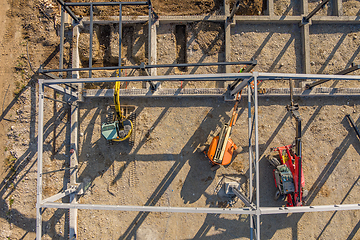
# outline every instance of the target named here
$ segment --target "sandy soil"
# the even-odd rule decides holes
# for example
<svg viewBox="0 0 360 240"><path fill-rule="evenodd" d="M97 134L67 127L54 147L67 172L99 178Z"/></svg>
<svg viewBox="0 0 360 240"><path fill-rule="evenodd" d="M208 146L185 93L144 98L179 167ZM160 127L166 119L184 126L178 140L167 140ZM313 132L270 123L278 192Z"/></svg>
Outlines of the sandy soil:
<svg viewBox="0 0 360 240"><path fill-rule="evenodd" d="M234 142L244 148L228 167L223 167L215 173L211 172L209 162L196 149L217 134L222 124L228 121L233 103L224 102L222 98L190 99L129 99L123 99L122 104L138 105L136 125L135 145L109 144L100 136L100 127L105 118L107 105L112 104L111 99L86 99L80 110L80 157L79 180L88 183L89 189L79 199L80 203L164 206L223 207L229 206L242 207L241 201L233 203L216 188L223 177L240 182L245 191L249 175L247 159L247 111L245 103L241 103L240 117L232 135ZM35 225L37 142L37 74L33 74L28 59L35 71L42 63L48 68L57 68L59 19L57 5L51 0L0 1L0 22L4 27L0 29L0 48L1 56L0 77L2 114L0 121L0 178L0 239L35 239ZM310 193L306 205L354 203L359 199L359 155L360 143L344 115L350 113L359 125L359 97L314 99L310 98L297 99L303 120L303 153L306 188ZM80 210L78 222L79 239L249 239L249 220L247 216L224 215L115 212ZM296 25L267 25L241 24L231 28L232 61L247 61L254 57L259 61L255 71L302 73L301 64L300 31ZM359 239L359 211L266 216L261 217L262 239ZM183 60L180 56L181 39L186 39L186 57L188 62L215 62L224 60L224 30L220 24L194 23L185 25L186 36L180 38L175 25L166 24L158 26L158 63L171 63ZM272 169L266 160L271 147L289 144L295 139L295 124L285 109L288 98L259 98L259 117L261 197L261 206L280 206L284 204L273 200L275 189L272 179ZM343 69L359 59L358 43L359 29L353 26L310 26L312 73L332 73ZM68 166L69 150L69 107L46 100L44 124L44 171L56 170ZM110 65L117 61L116 30L115 26L95 28L94 53L95 64ZM137 64L146 58L146 32L141 25L127 26L122 53L126 64ZM68 230L68 211L48 209L43 214L43 239L66 239ZM217 1L187 1L198 4L191 8L186 4L166 4L153 0L157 13L171 15L183 10L188 14L215 14L223 5ZM44 174L44 197L48 197L62 190L67 182L68 172ZM215 73L224 71L216 66L181 69L160 69L157 74ZM275 1L276 14L296 15L297 1L292 1L291 7L280 1ZM89 35L85 27L80 38L83 67L87 61L86 43ZM343 3L345 15L357 15L357 1L348 1ZM338 83L328 82L325 86L359 87L359 82L345 82ZM183 83L183 87L215 87L214 83L190 83ZM69 65L71 40L67 37L65 66ZM263 87L287 87L287 81L274 83L266 82ZM47 89L45 96L62 99L61 95ZM179 88L180 83L164 83L163 87ZM95 14L103 14L99 8ZM110 84L101 88L112 88ZM138 43L131 47L131 41ZM108 77L115 73L108 71Z"/></svg>

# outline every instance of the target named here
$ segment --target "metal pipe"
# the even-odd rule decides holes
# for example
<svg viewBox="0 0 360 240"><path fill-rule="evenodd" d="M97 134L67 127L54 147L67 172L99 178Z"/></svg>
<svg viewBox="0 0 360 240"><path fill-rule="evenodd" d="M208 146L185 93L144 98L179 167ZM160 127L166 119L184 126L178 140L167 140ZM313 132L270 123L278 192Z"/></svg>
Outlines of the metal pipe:
<svg viewBox="0 0 360 240"><path fill-rule="evenodd" d="M249 158L249 199L252 204L253 200L253 188L252 169L253 165L252 156L252 125L251 103L251 93L250 88L251 90L251 85L249 81L248 84L248 128L248 132ZM250 215L250 240L254 239L253 238L254 225L253 222L253 215Z"/></svg>
<svg viewBox="0 0 360 240"><path fill-rule="evenodd" d="M302 150L301 131L301 119L302 118L298 117L296 119L296 140L295 138L296 146L296 155L299 157L298 162L298 197L297 201L300 202L301 187L302 169Z"/></svg>
<svg viewBox="0 0 360 240"><path fill-rule="evenodd" d="M120 5L118 4L125 5L148 5L148 2L66 2L65 5L68 6L90 6L91 4L95 6L107 6Z"/></svg>
<svg viewBox="0 0 360 240"><path fill-rule="evenodd" d="M103 82L128 81L227 81L234 80L240 78L244 79L253 77L254 74L248 73L221 73L217 74L202 74L180 75L151 76L146 77L146 76L117 77L105 78L96 78L88 79L90 78L68 79L43 79L44 83L48 85L63 83L70 83ZM333 75L307 74L284 74L278 73L278 75L270 73L258 73L258 79L264 80L282 80L291 78L294 79L322 79L345 80L360 80L360 76L353 75L349 76Z"/></svg>
<svg viewBox="0 0 360 240"><path fill-rule="evenodd" d="M64 53L63 49L64 43L64 25L65 11L63 5L61 8L61 17L60 34L60 41L59 58L59 69L63 69L63 63ZM59 75L60 78L64 77L63 76L62 71Z"/></svg>
<svg viewBox="0 0 360 240"><path fill-rule="evenodd" d="M232 21L235 14L239 8L240 6L240 0L238 0L234 5L234 6L231 13L229 17L229 21Z"/></svg>
<svg viewBox="0 0 360 240"><path fill-rule="evenodd" d="M104 205L96 204L63 203L51 202L47 202L40 205L43 207L50 208L77 209L83 209L106 210L130 211L147 212L165 212L188 213L197 213L218 214L254 214L255 210L251 208L212 208L190 207L171 207L149 206L140 206L118 205Z"/></svg>
<svg viewBox="0 0 360 240"><path fill-rule="evenodd" d="M352 72L357 70L360 69L360 65L355 65L353 64L352 66L337 73L335 74L338 75L345 75Z"/></svg>
<svg viewBox="0 0 360 240"><path fill-rule="evenodd" d="M243 81L235 88L230 92L230 95L233 96L239 92L244 88L245 88L246 85L251 82L251 78L247 78L249 79L243 79ZM250 92L251 87L249 90Z"/></svg>
<svg viewBox="0 0 360 240"><path fill-rule="evenodd" d="M93 6L91 3L90 8L90 44L89 49L90 47L89 52L89 78L93 77L92 76L92 69L91 71L92 65L92 53L93 37Z"/></svg>
<svg viewBox="0 0 360 240"><path fill-rule="evenodd" d="M346 116L350 122L351 125L354 129L356 133L360 140L360 132L358 128L350 115L346 115Z"/></svg>
<svg viewBox="0 0 360 240"><path fill-rule="evenodd" d="M55 84L70 83L76 83L99 82L111 82L122 81L129 82L152 81L226 81L233 80L239 77L239 74L194 74L192 75L176 75L154 76L142 76L120 77L97 78L93 78L65 79L43 79L46 84L50 87Z"/></svg>
<svg viewBox="0 0 360 240"><path fill-rule="evenodd" d="M256 205L257 209L260 207L260 203L259 182L260 178L259 177L259 150L258 123L258 97L257 78L258 74L256 71L254 74L254 108L255 128L255 161L256 171L255 169L256 177ZM256 216L257 216L256 233L257 239L261 238L260 237L260 214L257 210Z"/></svg>
<svg viewBox="0 0 360 240"><path fill-rule="evenodd" d="M306 74L286 73L268 73L260 72L262 73L258 73L258 80L285 80L292 79L296 80L307 79L318 79L339 80L360 80L360 76L354 75L344 76L338 75L332 74L334 75L320 74Z"/></svg>
<svg viewBox="0 0 360 240"><path fill-rule="evenodd" d="M57 0L57 1L64 9L74 20L77 24L78 23L80 22L79 18L76 17L76 16L67 5L69 4L65 3L61 0Z"/></svg>
<svg viewBox="0 0 360 240"><path fill-rule="evenodd" d="M41 203L41 207L46 208L73 209L83 209L102 210L125 211L150 212L163 212L186 213L196 213L219 214L240 214L251 215L255 214L256 210L249 208L209 208L187 207L172 207L150 206L140 206L118 205L87 204L74 203L67 203L47 202L42 204ZM282 214L296 213L313 212L335 211L354 210L360 210L360 204L340 204L338 205L333 205L308 206L292 207L261 207L257 210L260 212L259 215Z"/></svg>
<svg viewBox="0 0 360 240"><path fill-rule="evenodd" d="M148 13L149 17L148 22L148 64L150 65L152 63L151 58L152 58L151 51L151 34L152 20L151 9L151 5L148 5Z"/></svg>
<svg viewBox="0 0 360 240"><path fill-rule="evenodd" d="M42 209L41 205L42 199L42 174L43 164L42 160L43 150L43 123L44 101L44 86L42 81L40 78L39 83L39 100L38 121L38 148L37 169L37 194L36 215L36 238L37 240L41 240L42 234Z"/></svg>
<svg viewBox="0 0 360 240"><path fill-rule="evenodd" d="M249 153L249 198L251 203L253 199L253 189L252 168L253 164L252 155L252 123L251 104L251 85L249 81L248 84L248 135Z"/></svg>
<svg viewBox="0 0 360 240"><path fill-rule="evenodd" d="M334 74L336 75L345 75L352 72L357 70L360 69L360 65L353 65L352 67L345 69L337 73ZM306 84L306 89L311 89L316 86L326 82L330 81L331 79L327 80L321 80L314 82L310 84Z"/></svg>
<svg viewBox="0 0 360 240"><path fill-rule="evenodd" d="M251 65L254 63L251 61L246 61L242 62L232 62L202 63L193 63L171 64L166 64L148 65L144 65L145 70L146 69L153 68L164 68L177 67L208 66L212 66L219 65L217 66L226 65ZM78 71L99 70L107 70L128 69L140 69L143 67L139 65L136 66L124 66L118 67L120 66L103 67L83 68L79 68L57 69L49 69L47 70L43 69L39 69L39 72L42 73L59 72Z"/></svg>
<svg viewBox="0 0 360 240"><path fill-rule="evenodd" d="M242 72L241 70L241 73L246 73L251 71L257 64L257 60L252 59L253 64L249 65L246 67L245 68ZM235 81L229 85L229 89L231 89L231 90L235 88L235 86L243 79L239 79Z"/></svg>
<svg viewBox="0 0 360 240"><path fill-rule="evenodd" d="M304 18L305 21L308 22L310 18L316 14L325 4L329 2L329 0L323 0L321 3L316 6L314 10L305 17Z"/></svg>
<svg viewBox="0 0 360 240"><path fill-rule="evenodd" d="M121 59L122 49L122 4L119 4L119 53L118 66L120 69L122 62L122 57ZM121 69L119 72L119 76L121 76Z"/></svg>

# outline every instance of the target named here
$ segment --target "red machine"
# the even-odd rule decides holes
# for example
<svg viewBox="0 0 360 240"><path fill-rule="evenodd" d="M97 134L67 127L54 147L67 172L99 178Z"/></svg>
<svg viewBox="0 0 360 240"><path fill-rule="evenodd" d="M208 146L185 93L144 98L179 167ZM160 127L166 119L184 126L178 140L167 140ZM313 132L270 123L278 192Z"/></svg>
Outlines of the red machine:
<svg viewBox="0 0 360 240"><path fill-rule="evenodd" d="M277 190L274 199L276 200L281 197L284 201L286 197L287 207L298 206L302 206L303 197L305 197L303 187L305 186L305 182L303 172L301 166L301 158L296 155L293 151L293 147L296 147L293 144L285 146L273 148L272 151L278 151L279 155L280 161L276 158L269 159L270 163L276 168L273 171L274 180ZM299 183L299 178L301 180ZM305 193L306 196L306 190Z"/></svg>
<svg viewBox="0 0 360 240"><path fill-rule="evenodd" d="M287 207L299 206L303 206L303 199L307 196L307 192L308 191L304 190L305 182L302 167L302 158L301 125L301 119L300 115L298 111L299 107L298 104L294 104L293 99L292 83L290 79L290 91L291 105L287 105L287 110L291 112L296 121L296 133L295 144L280 147L272 148L272 151L278 151L280 161L274 157L268 159L269 161L275 168L273 172L274 179L277 190L274 199L276 200L281 197L282 200L286 200L287 204L286 203ZM295 147L296 151L293 151Z"/></svg>

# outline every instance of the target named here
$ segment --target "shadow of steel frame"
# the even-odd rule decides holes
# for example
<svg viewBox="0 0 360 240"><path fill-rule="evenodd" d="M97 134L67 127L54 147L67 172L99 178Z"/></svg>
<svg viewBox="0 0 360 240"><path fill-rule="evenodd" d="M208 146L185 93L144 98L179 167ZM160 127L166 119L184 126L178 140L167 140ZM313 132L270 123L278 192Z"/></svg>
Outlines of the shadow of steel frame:
<svg viewBox="0 0 360 240"><path fill-rule="evenodd" d="M302 213L309 212L349 210L360 210L360 204L339 204L318 206L284 207L261 207L260 202L259 179L259 160L258 127L258 93L257 84L260 80L309 79L355 80L360 80L360 76L323 75L317 74L297 74L263 73L255 72L253 73L219 74L179 75L161 76L101 78L59 79L39 79L39 100L38 141L38 169L37 176L36 233L37 239L41 239L42 231L42 216L43 209L50 208L61 208L73 210L82 209L127 211L154 212L200 213L217 214L241 214L250 215L250 238L260 239L260 216L266 214ZM70 203L57 203L53 201L46 201L42 200L43 150L44 87L46 86L71 96L71 100L75 106L78 100L78 93L61 87L56 84L71 83L100 82L133 81L149 81L153 80L172 81L186 80L199 81L222 81L235 80L238 79L244 79L237 85L237 90L240 91L246 87L251 88L252 81L254 86L253 91L248 91L248 129L249 151L249 166L253 166L255 170L255 179L252 176L252 167L250 167L249 191L248 195L251 203L254 203L253 198L253 188L255 187L255 192L256 198L254 208L208 208L174 207L140 206L116 205L102 205ZM68 189L69 191L60 195L60 197L68 195L76 196L77 192L72 189ZM72 124L70 132L77 130L78 123L71 120ZM74 146L74 154L77 155L77 143ZM254 109L254 114L252 117L251 110L252 106ZM255 147L255 156L252 155ZM255 185L253 187L253 180L255 180ZM49 200L55 199L50 196ZM73 120L77 121L78 117Z"/></svg>

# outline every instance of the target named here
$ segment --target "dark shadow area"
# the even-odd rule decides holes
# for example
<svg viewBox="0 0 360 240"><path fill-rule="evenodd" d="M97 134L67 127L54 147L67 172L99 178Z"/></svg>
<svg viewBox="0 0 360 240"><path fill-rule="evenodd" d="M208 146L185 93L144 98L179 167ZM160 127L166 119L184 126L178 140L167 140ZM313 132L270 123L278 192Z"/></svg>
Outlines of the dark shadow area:
<svg viewBox="0 0 360 240"><path fill-rule="evenodd" d="M203 224L200 228L196 234L193 239L234 239L245 238L250 236L249 232L249 216L238 215L238 219L234 220L230 220L225 218L219 214L207 214ZM227 229L224 231L220 234L213 235L209 236L206 236L212 227L215 227L215 230L222 229ZM227 226L234 221L240 222L236 228L228 228Z"/></svg>
<svg viewBox="0 0 360 240"><path fill-rule="evenodd" d="M0 117L0 121L9 121L24 124L28 130L28 135L21 137L21 139L28 139L28 148L19 156L17 150L10 154L16 160L5 171L4 177L0 185L0 204L2 211L0 211L0 217L6 220L10 224L11 224L27 232L19 239L28 239L28 233L35 233L36 225L36 219L28 217L29 213L25 214L20 210L10 207L7 202L12 198L15 203L19 201L18 196L14 199L14 195L18 194L16 191L20 184L28 180L29 173L36 173L37 155L38 139L37 135L38 107L38 79L43 79L48 78L39 74L37 69L33 70L30 61L29 63L30 67L33 71L26 85L17 93L9 104L3 109ZM69 108L65 105L61 104L58 108L56 102L52 102L52 107L44 109L46 114L50 113L54 115L48 119L44 119L44 140L51 136L50 141L44 141L43 150L51 153L51 161L56 160L63 161L65 168L68 160L61 154L57 154L70 145L65 141L60 143L57 138L62 134L68 133L70 125L67 124ZM55 225L64 214L67 215L67 210L57 209L48 221L43 221L43 228L42 235L49 234L52 238L57 239L65 237L58 234L55 229ZM31 106L27 113L26 118L20 117L16 120L10 120L11 112L18 104L23 105L25 104ZM54 68L54 62L57 63L60 45L56 45L54 49L41 65L41 67L45 67ZM56 93L45 87L45 96L60 100L64 100L62 94ZM72 35L66 32L64 42L71 44ZM19 139L20 137L12 133L9 137L9 141ZM66 188L66 172L64 174L63 188ZM29 90L29 98L24 94ZM65 122L62 127L59 127L61 122ZM44 102L51 101L45 98ZM66 59L64 59L64 64L67 64ZM10 98L14 96L10 95L6 97ZM34 196L37 196L35 191ZM66 232L67 227L65 223Z"/></svg>
<svg viewBox="0 0 360 240"><path fill-rule="evenodd" d="M187 63L187 42L186 25L176 25L175 28L175 33L176 53L176 63L179 64L183 63ZM187 71L187 67L179 67L179 70L182 71Z"/></svg>

